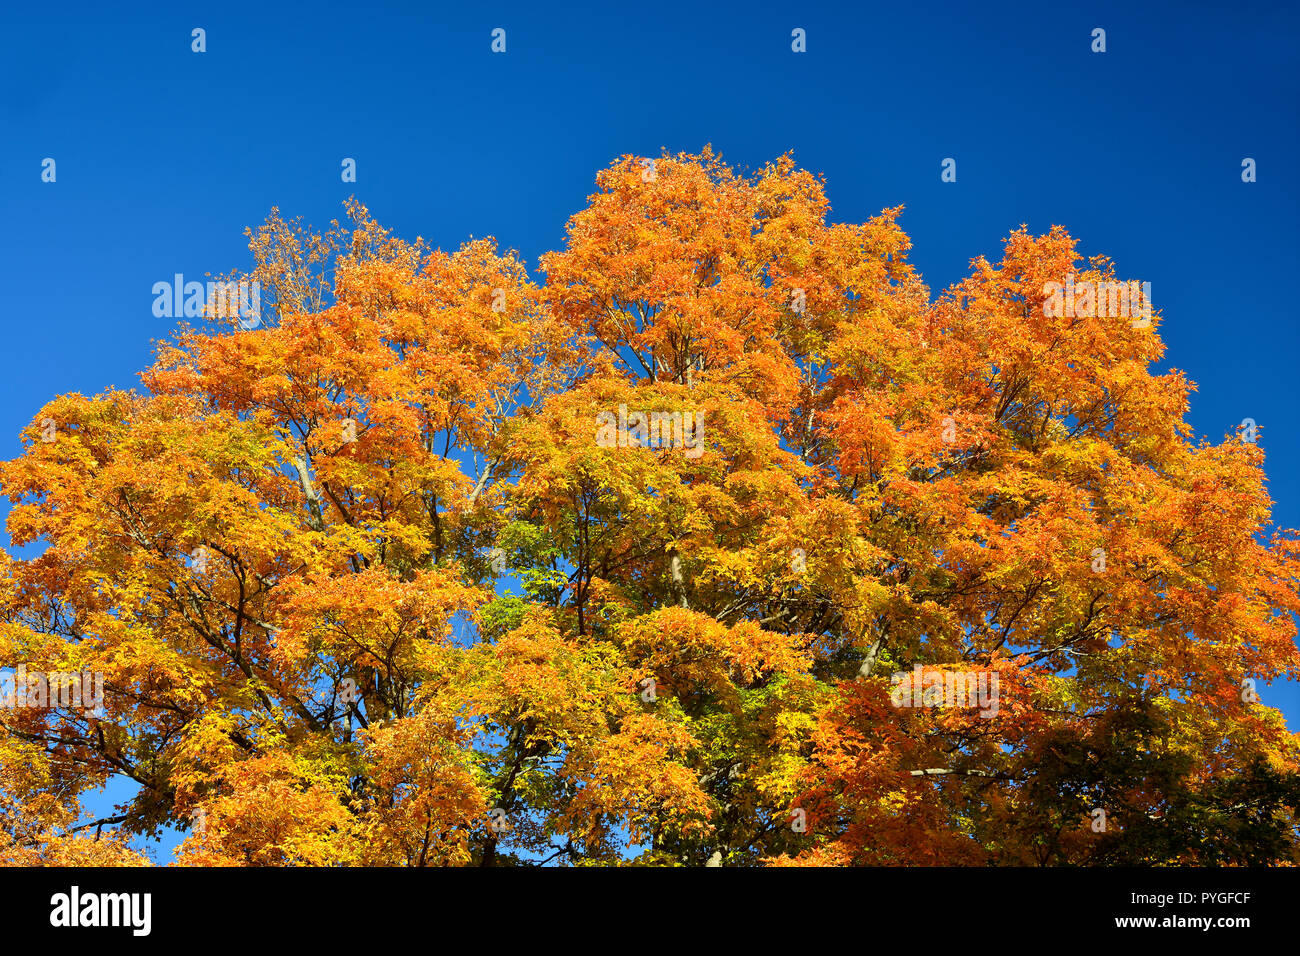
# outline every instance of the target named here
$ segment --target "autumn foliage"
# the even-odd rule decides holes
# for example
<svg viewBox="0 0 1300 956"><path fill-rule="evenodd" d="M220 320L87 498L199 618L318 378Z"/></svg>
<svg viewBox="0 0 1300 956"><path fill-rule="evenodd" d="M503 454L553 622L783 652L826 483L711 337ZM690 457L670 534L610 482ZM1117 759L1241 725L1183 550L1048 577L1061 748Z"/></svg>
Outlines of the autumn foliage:
<svg viewBox="0 0 1300 956"><path fill-rule="evenodd" d="M56 706L0 708L0 861L21 864L135 864L130 836L186 830L176 858L186 865L795 864L1060 864L1296 862L1300 746L1266 698L1267 681L1297 677L1298 539L1272 528L1259 443L1197 441L1184 420L1191 386L1180 372L1158 374L1160 320L1044 314L1046 283L1116 278L1106 258L1081 260L1067 232L1011 233L999 262L974 259L968 279L934 296L909 263L896 208L860 225L831 223L823 183L785 157L748 176L705 153L614 162L537 274L486 239L447 253L394 237L353 202L347 222L318 234L275 213L249 239L265 310L257 328L214 318L163 343L139 390L55 397L25 430L23 455L0 465L12 543L30 556L0 558L0 668L103 674L103 714ZM703 453L597 443L596 417L622 408L700 416ZM895 673L996 674L997 708L898 705ZM84 816L82 797L117 774L136 782L139 793L106 824Z"/></svg>

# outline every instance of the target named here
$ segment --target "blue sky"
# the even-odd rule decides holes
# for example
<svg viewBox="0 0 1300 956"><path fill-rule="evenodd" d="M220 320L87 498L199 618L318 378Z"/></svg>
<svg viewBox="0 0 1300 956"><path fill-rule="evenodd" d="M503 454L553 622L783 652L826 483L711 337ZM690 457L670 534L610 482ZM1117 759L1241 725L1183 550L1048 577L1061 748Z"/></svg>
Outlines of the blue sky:
<svg viewBox="0 0 1300 956"><path fill-rule="evenodd" d="M730 163L754 167L790 149L801 166L825 175L835 220L861 221L887 206L906 204L901 223L915 243L912 258L934 290L959 279L974 255L998 256L1001 239L1023 222L1038 234L1059 223L1080 239L1082 253L1112 255L1122 276L1151 282L1171 365L1199 384L1189 417L1199 433L1217 440L1248 416L1260 423L1279 525L1300 527L1300 449L1296 381L1297 178L1297 9L1274 4L989 3L933 4L656 3L493 3L452 10L425 3L273 4L8 4L0 18L0 271L5 373L0 379L0 456L18 453L18 433L55 394L132 385L173 322L153 316L151 286L182 272L190 280L250 265L242 230L263 220L271 206L324 226L352 193L400 235L452 249L470 236L491 235L529 260L561 243L565 219L583 205L597 171L621 153L648 155L714 145ZM1287 684L1263 692L1300 729L1300 688ZM191 29L206 29L207 53L191 53ZM339 179L344 156L357 160L357 183ZM957 159L957 183L939 181L945 157ZM491 30L506 29L506 53L491 53ZM1256 159L1258 182L1242 183L1241 162ZM806 30L807 53L790 51L795 27ZM1090 51L1095 27L1106 29L1107 52ZM45 157L57 161L55 183L40 181Z"/></svg>

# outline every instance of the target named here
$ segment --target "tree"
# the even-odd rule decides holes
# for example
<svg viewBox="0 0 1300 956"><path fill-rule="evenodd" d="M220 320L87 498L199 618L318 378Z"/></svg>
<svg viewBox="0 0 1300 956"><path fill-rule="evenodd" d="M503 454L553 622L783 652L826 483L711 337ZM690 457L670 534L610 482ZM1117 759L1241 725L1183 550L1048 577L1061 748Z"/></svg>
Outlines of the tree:
<svg viewBox="0 0 1300 956"><path fill-rule="evenodd" d="M1118 282L1108 259L1080 260L1066 231L1010 234L1000 263L975 259L970 278L934 297L910 266L897 208L859 225L830 223L823 183L785 157L745 175L710 152L612 163L537 280L490 239L447 253L393 237L357 202L322 234L273 214L249 241L264 309L254 329L215 314L162 345L139 390L54 398L24 432L24 454L0 467L14 545L41 545L37 557L3 559L0 664L36 674L102 674L102 712L58 702L0 710L0 860L136 863L124 840L168 825L191 829L178 859L202 865L804 864L1295 862L1300 771L1297 740L1254 688L1297 673L1298 539L1272 527L1258 443L1196 441L1184 419L1191 387L1180 373L1156 374L1160 326L1093 305L1058 309L1050 284ZM77 797L120 773L140 789L110 822L82 821Z"/></svg>

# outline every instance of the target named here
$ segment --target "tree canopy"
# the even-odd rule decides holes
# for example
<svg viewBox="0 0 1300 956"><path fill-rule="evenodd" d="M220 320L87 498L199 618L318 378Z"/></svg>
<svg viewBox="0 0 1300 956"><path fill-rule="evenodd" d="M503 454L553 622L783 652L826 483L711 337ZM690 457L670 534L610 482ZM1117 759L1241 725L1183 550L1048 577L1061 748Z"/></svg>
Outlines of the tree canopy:
<svg viewBox="0 0 1300 956"><path fill-rule="evenodd" d="M216 316L179 328L134 389L56 396L32 419L20 457L0 464L11 542L32 556L0 555L0 668L103 675L102 711L60 705L0 707L0 860L10 863L144 864L127 841L169 826L188 831L176 860L191 865L639 865L1295 863L1300 747L1264 694L1266 681L1297 678L1298 537L1272 525L1260 444L1236 434L1200 441L1185 420L1192 386L1180 371L1161 372L1160 321L1046 306L1050 284L1118 281L1110 259L1081 257L1067 231L1010 233L999 261L973 260L968 278L934 295L910 263L898 207L860 224L832 223L823 182L784 156L748 174L704 152L613 162L538 272L488 238L447 253L396 237L353 200L344 223L319 232L273 213L249 240L263 311L256 326ZM117 774L139 790L108 822L85 819L80 800ZM997 695L990 708L925 694L976 673ZM597 441L601 419L619 421L620 441ZM657 447L643 435L651 416L664 423Z"/></svg>

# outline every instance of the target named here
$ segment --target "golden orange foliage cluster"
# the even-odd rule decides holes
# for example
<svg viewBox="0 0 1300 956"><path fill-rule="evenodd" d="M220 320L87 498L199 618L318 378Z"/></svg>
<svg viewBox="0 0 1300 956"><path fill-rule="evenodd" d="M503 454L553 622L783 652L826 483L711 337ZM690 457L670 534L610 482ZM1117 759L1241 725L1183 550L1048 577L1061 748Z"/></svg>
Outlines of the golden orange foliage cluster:
<svg viewBox="0 0 1300 956"><path fill-rule="evenodd" d="M176 859L193 865L804 864L1283 862L1296 859L1297 739L1250 687L1296 674L1297 541L1272 529L1260 447L1229 437L1198 443L1184 420L1190 386L1181 374L1152 371L1163 350L1156 321L1045 315L1046 283L1113 279L1107 259L1080 260L1066 231L1011 234L999 263L975 259L968 279L934 297L913 269L895 208L861 225L830 223L823 183L784 157L747 176L708 152L614 162L537 277L488 239L446 253L394 237L353 202L348 223L319 234L275 214L249 237L266 314L257 329L219 322L178 331L135 390L57 397L36 415L20 458L0 464L13 545L38 545L31 558L0 558L0 667L103 674L103 713L57 706L0 708L0 861L16 864L136 865L128 838L170 826L188 831ZM699 416L703 453L596 442L597 416L622 408ZM997 708L898 705L896 675L917 667L997 675ZM108 825L85 819L80 798L120 774L140 788Z"/></svg>

